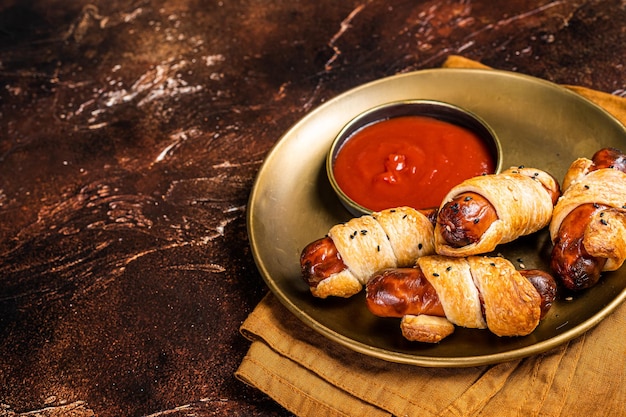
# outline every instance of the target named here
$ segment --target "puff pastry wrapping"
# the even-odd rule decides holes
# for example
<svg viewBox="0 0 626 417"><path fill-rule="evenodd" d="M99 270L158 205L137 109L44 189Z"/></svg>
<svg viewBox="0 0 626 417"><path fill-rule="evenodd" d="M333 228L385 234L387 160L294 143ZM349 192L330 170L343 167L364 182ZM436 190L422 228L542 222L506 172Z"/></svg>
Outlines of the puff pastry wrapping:
<svg viewBox="0 0 626 417"><path fill-rule="evenodd" d="M434 253L433 226L431 222L425 215L410 207L398 207L351 219L347 222L333 226L328 233L347 269L330 276L311 289L313 295L322 298L330 296L349 297L359 292L375 272L387 268L413 266L419 257Z"/></svg>
<svg viewBox="0 0 626 417"><path fill-rule="evenodd" d="M574 182L576 182L585 176L593 165L593 161L587 158L579 158L573 161L565 175L564 179L562 183L562 190L564 191L568 189Z"/></svg>
<svg viewBox="0 0 626 417"><path fill-rule="evenodd" d="M465 258L453 258L437 255L421 257L417 263L426 277L437 291L447 319L455 325L470 328L488 329L498 336L524 336L532 332L538 326L541 315L541 297L531 282L519 273L510 261L501 257L472 256Z"/></svg>
<svg viewBox="0 0 626 417"><path fill-rule="evenodd" d="M479 176L471 178L452 188L443 200L441 207L463 192L473 192L481 195L491 203L496 211L498 219L494 221L477 242L459 248L448 245L442 235L441 226L438 222L435 228L435 247L438 254L449 256L467 256L487 253L493 251L497 245L510 242L520 237L540 230L549 224L552 214L553 206L551 197L544 186L551 187L556 186L553 177L540 169L518 167L506 170L498 174Z"/></svg>
<svg viewBox="0 0 626 417"><path fill-rule="evenodd" d="M419 259L417 263L426 278L434 287L438 295L447 319L454 324L463 327L485 329L487 325L483 317L480 296L477 288L474 282L469 262L466 258L452 258L440 256L427 256Z"/></svg>
<svg viewBox="0 0 626 417"><path fill-rule="evenodd" d="M468 260L474 281L484 301L485 316L489 330L499 336L520 336L529 334L538 326L541 315L540 308L541 301L539 294L531 283L517 271L509 261L503 258L469 257Z"/></svg>
<svg viewBox="0 0 626 417"><path fill-rule="evenodd" d="M597 257L608 258L602 270L610 272L621 267L626 257L626 174L616 169L605 168L589 172L586 170L592 165L582 158L573 163L566 176L567 186L555 207L549 229L552 242L556 239L562 223L569 213L583 204L599 204L610 208L598 211L586 227L582 241L586 251L592 256Z"/></svg>
<svg viewBox="0 0 626 417"><path fill-rule="evenodd" d="M406 315L402 317L400 326L403 336L407 339L413 341L418 341L428 343L437 343L454 332L454 325L444 317L424 315Z"/></svg>

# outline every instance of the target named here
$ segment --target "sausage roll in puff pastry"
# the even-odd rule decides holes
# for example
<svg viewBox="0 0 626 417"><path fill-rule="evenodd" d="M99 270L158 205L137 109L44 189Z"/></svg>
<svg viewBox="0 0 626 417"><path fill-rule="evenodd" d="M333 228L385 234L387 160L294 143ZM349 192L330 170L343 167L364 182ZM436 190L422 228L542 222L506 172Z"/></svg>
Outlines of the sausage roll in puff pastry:
<svg viewBox="0 0 626 417"><path fill-rule="evenodd" d="M324 298L330 296L349 297L359 292L374 273L384 268L408 266L413 266L420 256L434 253L433 231L434 211L421 211L408 207L393 208L352 219L345 223L333 226L326 237L315 241L306 246L302 252L300 259L302 275L314 296Z"/></svg>
<svg viewBox="0 0 626 417"><path fill-rule="evenodd" d="M467 256L491 252L500 244L511 242L517 238L537 231L548 225L552 215L553 205L560 194L559 184L551 175L541 170L530 168L518 167L509 169L497 174L473 177L452 188L444 199L440 208L434 235L436 252L448 256ZM453 238L473 233L476 237L472 239L459 238L455 243ZM478 234L472 231L476 227L483 227ZM489 220L484 217L486 213L494 213Z"/></svg>
<svg viewBox="0 0 626 417"><path fill-rule="evenodd" d="M614 271L621 267L626 257L626 174L619 169L625 169L623 162L626 156L617 150L608 148L597 152L591 160L582 157L572 163L565 177L563 194L556 204L549 230L552 241L555 245L552 252L551 265L556 274L567 289L576 290L588 288L596 284L602 271ZM605 160L614 160L610 163L605 163Z"/></svg>
<svg viewBox="0 0 626 417"><path fill-rule="evenodd" d="M453 332L454 325L470 328L487 329L499 336L523 336L532 332L549 309L556 295L556 284L551 276L541 271L518 271L506 258L475 256L464 258L456 258L435 255L420 257L414 272L408 269L388 270L378 273L367 285L367 306L374 315L390 317L402 317L401 328L404 336L409 340L433 343L441 340ZM399 277L410 283L402 282Z"/></svg>

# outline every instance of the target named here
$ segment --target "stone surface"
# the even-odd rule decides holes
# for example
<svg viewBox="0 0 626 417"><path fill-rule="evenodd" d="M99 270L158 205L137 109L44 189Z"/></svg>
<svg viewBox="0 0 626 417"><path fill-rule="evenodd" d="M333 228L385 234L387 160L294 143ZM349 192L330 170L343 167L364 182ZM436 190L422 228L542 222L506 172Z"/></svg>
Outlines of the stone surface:
<svg viewBox="0 0 626 417"><path fill-rule="evenodd" d="M449 54L460 54L501 69L517 71L561 83L581 85L625 96L626 3L619 0L562 1L516 0L497 3L483 0L445 1L225 1L169 0L118 1L6 0L0 4L0 358L0 417L38 410L44 415L119 415L282 416L291 415L267 397L234 379L233 374L249 346L237 328L268 289L255 267L247 242L245 215L248 195L265 154L290 126L319 104L359 84L393 74L439 66Z"/></svg>

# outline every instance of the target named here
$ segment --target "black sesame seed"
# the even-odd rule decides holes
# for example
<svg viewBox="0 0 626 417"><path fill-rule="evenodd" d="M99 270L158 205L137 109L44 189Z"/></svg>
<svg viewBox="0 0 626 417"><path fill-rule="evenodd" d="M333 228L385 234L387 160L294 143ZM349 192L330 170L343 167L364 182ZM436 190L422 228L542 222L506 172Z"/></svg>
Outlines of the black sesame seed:
<svg viewBox="0 0 626 417"><path fill-rule="evenodd" d="M597 203L593 203L593 207L596 209L600 208L600 205Z"/></svg>
<svg viewBox="0 0 626 417"><path fill-rule="evenodd" d="M606 212L602 212L598 215L601 217L604 217L605 213Z"/></svg>
<svg viewBox="0 0 626 417"><path fill-rule="evenodd" d="M478 224L480 222L480 218L475 218L473 221L474 224Z"/></svg>
<svg viewBox="0 0 626 417"><path fill-rule="evenodd" d="M524 167L524 165L519 165L518 167L519 169L523 169Z"/></svg>
<svg viewBox="0 0 626 417"><path fill-rule="evenodd" d="M589 185L585 185L584 187L585 189L589 189L590 188Z"/></svg>
<svg viewBox="0 0 626 417"><path fill-rule="evenodd" d="M452 268L453 267L449 266L446 268L446 271L450 271Z"/></svg>
<svg viewBox="0 0 626 417"><path fill-rule="evenodd" d="M402 218L405 219L406 219L408 215L406 214L404 214Z"/></svg>
<svg viewBox="0 0 626 417"><path fill-rule="evenodd" d="M391 209L390 211L391 213L395 213L397 211L395 209Z"/></svg>
<svg viewBox="0 0 626 417"><path fill-rule="evenodd" d="M535 172L533 175L535 176L533 177L538 177L540 175L539 172Z"/></svg>
<svg viewBox="0 0 626 417"><path fill-rule="evenodd" d="M472 197L470 196L466 196L464 200L464 201L468 201L472 200Z"/></svg>
<svg viewBox="0 0 626 417"><path fill-rule="evenodd" d="M495 267L497 265L495 263L491 262L490 265Z"/></svg>
<svg viewBox="0 0 626 417"><path fill-rule="evenodd" d="M418 249L421 250L423 248L423 244L421 243L418 244Z"/></svg>
<svg viewBox="0 0 626 417"><path fill-rule="evenodd" d="M355 237L355 235L351 234L350 237L350 239L354 239Z"/></svg>
<svg viewBox="0 0 626 417"><path fill-rule="evenodd" d="M606 225L604 226L608 225L608 223L605 219L602 219L600 220L601 224Z"/></svg>
<svg viewBox="0 0 626 417"><path fill-rule="evenodd" d="M367 234L367 230L362 230L359 232L363 235L366 235Z"/></svg>
<svg viewBox="0 0 626 417"><path fill-rule="evenodd" d="M377 245L377 251L380 252L380 245Z"/></svg>
<svg viewBox="0 0 626 417"><path fill-rule="evenodd" d="M440 276L439 275L438 273L433 273L432 275L436 277Z"/></svg>

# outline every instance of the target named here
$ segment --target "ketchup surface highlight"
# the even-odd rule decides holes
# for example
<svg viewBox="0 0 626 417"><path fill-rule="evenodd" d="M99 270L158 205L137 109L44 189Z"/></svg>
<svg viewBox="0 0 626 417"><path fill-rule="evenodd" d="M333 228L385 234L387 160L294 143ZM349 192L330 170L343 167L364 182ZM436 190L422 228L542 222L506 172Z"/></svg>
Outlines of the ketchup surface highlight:
<svg viewBox="0 0 626 417"><path fill-rule="evenodd" d="M478 135L466 128L430 117L422 116L402 116L376 122L366 126L352 134L339 151L334 163L334 174L336 182L349 197L359 204L374 211L401 206L420 208L438 207L451 188L468 178L479 175L494 173L496 163L488 145Z"/></svg>

